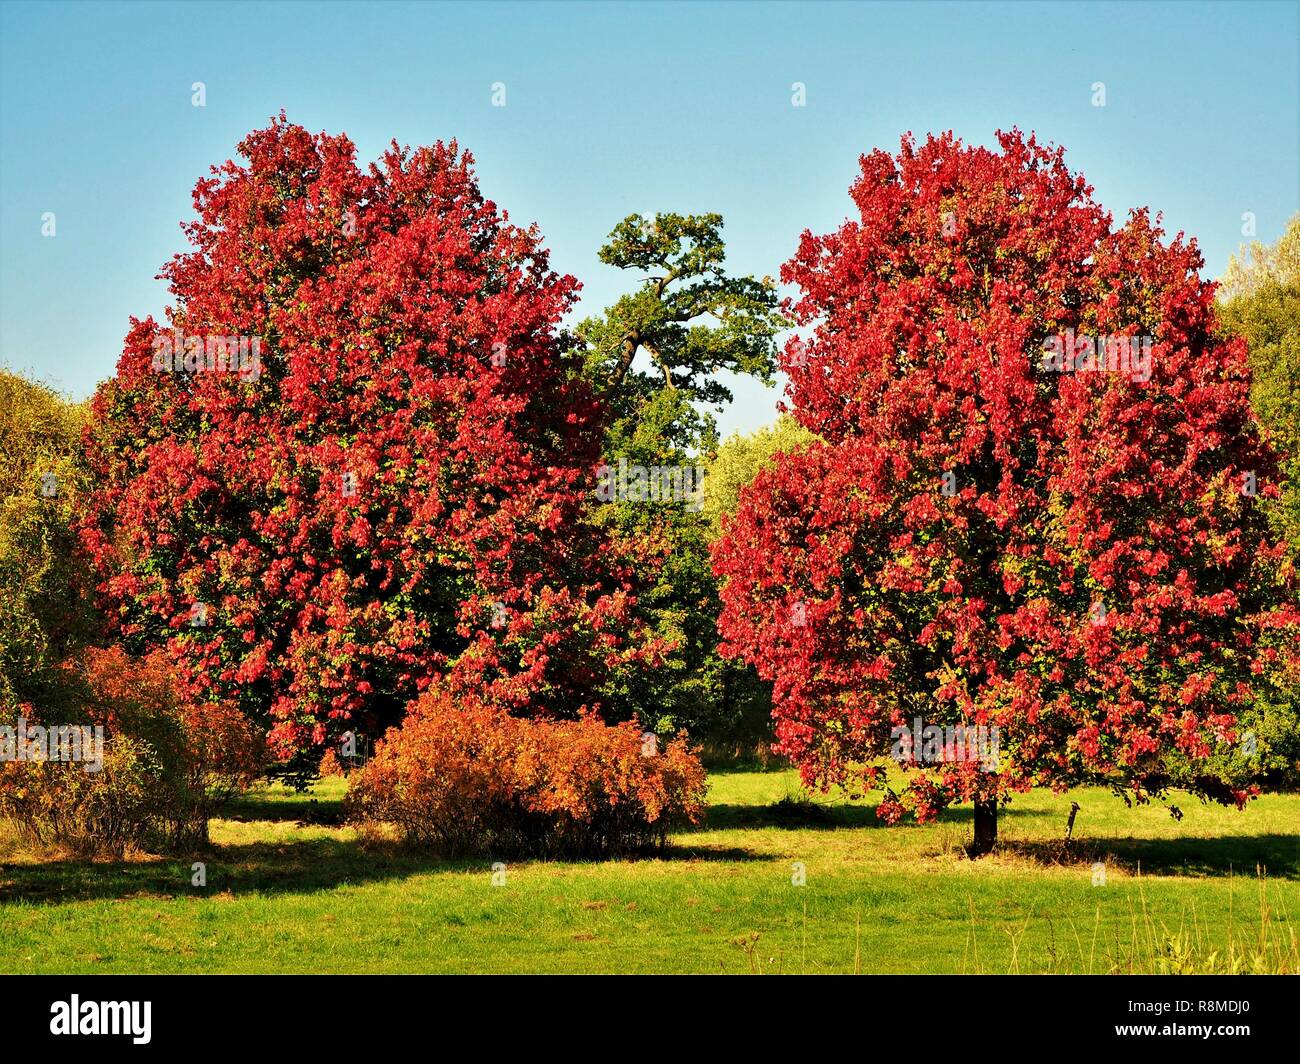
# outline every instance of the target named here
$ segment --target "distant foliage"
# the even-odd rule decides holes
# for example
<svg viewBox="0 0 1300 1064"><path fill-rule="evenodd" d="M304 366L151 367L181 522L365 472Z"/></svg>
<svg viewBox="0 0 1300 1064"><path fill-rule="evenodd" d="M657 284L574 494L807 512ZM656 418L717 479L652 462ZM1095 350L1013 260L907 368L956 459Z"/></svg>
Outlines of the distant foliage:
<svg viewBox="0 0 1300 1064"><path fill-rule="evenodd" d="M598 252L601 262L629 273L632 289L600 314L581 321L576 332L584 344L584 373L610 411L602 449L606 463L688 470L694 479L718 444L714 411L734 399L726 382L730 375L746 375L770 385L775 367L776 335L786 326L773 279L731 274L727 267L722 215L661 213L623 218ZM767 746L771 723L753 670L719 657L716 624L719 602L708 549L712 525L696 499L613 501L597 508L597 521L623 538L660 547L638 573L638 611L665 650L654 668L616 678L622 681L602 692L616 719L633 716L665 736L685 729L713 758L728 759Z"/></svg>
<svg viewBox="0 0 1300 1064"><path fill-rule="evenodd" d="M1300 279L1300 213L1291 218L1283 234L1273 246L1267 246L1256 240L1232 257L1220 281L1219 297L1229 303L1242 296L1248 297L1258 293L1260 289L1271 286L1295 286Z"/></svg>
<svg viewBox="0 0 1300 1064"><path fill-rule="evenodd" d="M714 538L721 530L723 518L735 512L741 490L753 481L760 470L772 464L778 455L795 451L813 442L817 437L788 415L782 415L774 425L766 426L746 435L736 434L724 441L707 467L703 509L709 519Z"/></svg>
<svg viewBox="0 0 1300 1064"><path fill-rule="evenodd" d="M353 774L347 800L351 819L367 828L393 824L406 840L448 854L569 857L636 853L663 844L669 831L700 821L706 792L705 771L680 738L647 751L640 729L630 722L610 727L591 715L570 721L515 717L468 694L454 696L439 686L421 697L400 729L391 730L364 768Z"/></svg>
<svg viewBox="0 0 1300 1064"><path fill-rule="evenodd" d="M609 455L626 455L633 461L659 461L716 445L716 422L710 410L731 402L733 395L719 372L752 376L770 385L775 367L776 335L790 323L780 312L773 281L728 274L721 214L686 215L668 212L648 216L630 215L616 226L598 253L602 262L645 278L600 315L584 319L576 329L585 346L586 372L610 406Z"/></svg>
<svg viewBox="0 0 1300 1064"><path fill-rule="evenodd" d="M1296 214L1275 246L1268 248L1257 245L1233 259L1222 282L1220 312L1225 333L1245 337L1252 378L1250 401L1282 457L1281 471L1285 482L1281 497L1269 507L1277 528L1287 539L1294 554L1300 557L1300 214Z"/></svg>
<svg viewBox="0 0 1300 1064"><path fill-rule="evenodd" d="M1280 454L1281 496L1264 501L1275 529L1287 542L1293 558L1300 559L1300 216L1296 214L1275 246L1254 245L1233 259L1222 280L1219 309L1224 334L1245 337L1251 374L1251 401L1255 412ZM1284 657L1262 677L1257 703L1241 714L1241 728L1252 736L1258 748L1256 758L1245 761L1239 757L1224 765L1224 771L1241 775L1257 767L1272 786L1300 787L1300 668Z"/></svg>
<svg viewBox="0 0 1300 1064"><path fill-rule="evenodd" d="M86 557L79 551L76 530L77 507L85 491L85 476L80 460L84 410L46 387L9 373L0 372L0 722L13 715L19 703L36 703L49 708L64 706L69 698L61 662L100 632L101 624L93 609L93 578Z"/></svg>

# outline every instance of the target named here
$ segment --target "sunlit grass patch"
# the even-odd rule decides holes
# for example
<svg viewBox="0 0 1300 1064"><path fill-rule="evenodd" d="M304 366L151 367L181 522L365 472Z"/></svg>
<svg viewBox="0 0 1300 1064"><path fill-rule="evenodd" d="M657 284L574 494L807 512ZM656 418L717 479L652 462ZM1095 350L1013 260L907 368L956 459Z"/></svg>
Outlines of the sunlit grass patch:
<svg viewBox="0 0 1300 1064"><path fill-rule="evenodd" d="M0 851L0 969L10 972L387 972L1094 972L1298 970L1295 923L1300 916L1300 796L1265 796L1244 811L1191 803L1180 822L1158 807L1127 808L1102 789L1021 795L1003 812L998 852L975 862L965 858L971 810L951 809L933 824L884 827L874 818L873 803L801 791L793 772L714 773L709 820L698 830L675 835L664 854L641 860L510 863L495 877L489 860L446 862L396 845L364 845L351 828L329 823L343 796L344 781L329 778L308 794L264 787L212 825L210 853L93 864ZM1080 803L1071 847L1062 843L1070 802ZM191 886L193 861L206 864L207 887Z"/></svg>

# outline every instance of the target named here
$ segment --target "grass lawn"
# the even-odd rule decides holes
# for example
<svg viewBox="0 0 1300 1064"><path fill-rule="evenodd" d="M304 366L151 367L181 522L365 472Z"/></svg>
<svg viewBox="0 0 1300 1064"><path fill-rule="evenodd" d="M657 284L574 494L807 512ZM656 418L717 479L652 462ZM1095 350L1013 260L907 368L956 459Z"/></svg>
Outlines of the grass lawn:
<svg viewBox="0 0 1300 1064"><path fill-rule="evenodd" d="M1001 813L999 853L972 863L960 849L970 834L970 808L955 809L931 825L880 826L869 804L822 797L803 804L792 772L723 772L712 775L710 819L701 829L676 836L665 856L638 861L511 864L497 887L488 861L447 863L408 853L362 849L350 829L334 826L344 785L331 778L305 796L274 787L253 793L213 824L206 888L191 887L191 858L103 863L38 861L0 843L0 973L190 972L1087 972L1221 969L1228 954L1272 972L1300 967L1300 796L1265 796L1242 812L1188 801L1180 823L1159 806L1130 809L1102 789L1023 795ZM1080 803L1072 854L1059 848L1071 800ZM794 885L798 862L807 883Z"/></svg>

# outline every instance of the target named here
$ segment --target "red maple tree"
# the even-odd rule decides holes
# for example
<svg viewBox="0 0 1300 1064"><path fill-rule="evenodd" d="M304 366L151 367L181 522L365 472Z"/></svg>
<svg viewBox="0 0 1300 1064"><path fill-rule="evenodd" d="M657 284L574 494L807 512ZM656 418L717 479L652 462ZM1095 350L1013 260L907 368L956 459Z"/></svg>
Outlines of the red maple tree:
<svg viewBox="0 0 1300 1064"><path fill-rule="evenodd" d="M1257 497L1276 493L1277 466L1251 415L1243 342L1217 338L1212 296L1194 241L1168 240L1143 209L1117 228L1062 156L1015 131L998 135L999 151L964 145L948 135L865 156L851 192L858 216L824 237L806 232L781 277L802 290L789 309L809 333L786 347L792 413L823 442L783 457L748 488L715 550L715 570L725 581L720 627L726 652L749 660L774 686L779 751L797 760L808 782L882 788L880 813L893 821L909 807L923 820L954 801L975 801L975 853L993 845L998 801L1032 786L1103 782L1144 800L1176 785L1213 799L1243 803L1248 795L1204 769L1212 749L1235 740L1236 713L1250 702L1258 673L1295 638L1296 615L1279 544L1272 543ZM996 759L960 757L947 728L996 733ZM913 740L917 722L946 730L927 759ZM900 750L911 783L895 794L884 769Z"/></svg>
<svg viewBox="0 0 1300 1064"><path fill-rule="evenodd" d="M198 697L230 700L271 725L271 740L282 756L313 747L349 727L379 733L430 680L455 668L505 705L530 703L562 717L587 704L609 669L647 650L637 637L627 567L583 519L598 465L603 413L570 361L558 324L576 296L575 279L551 271L537 231L518 227L480 194L468 155L454 143L411 151L393 146L365 172L347 136L312 135L282 116L238 146L247 163L226 162L195 188L196 219L185 227L194 249L163 268L174 298L166 323L133 319L116 375L96 395L86 444L97 483L83 535L103 576L102 590L124 637L138 650L165 644Z"/></svg>

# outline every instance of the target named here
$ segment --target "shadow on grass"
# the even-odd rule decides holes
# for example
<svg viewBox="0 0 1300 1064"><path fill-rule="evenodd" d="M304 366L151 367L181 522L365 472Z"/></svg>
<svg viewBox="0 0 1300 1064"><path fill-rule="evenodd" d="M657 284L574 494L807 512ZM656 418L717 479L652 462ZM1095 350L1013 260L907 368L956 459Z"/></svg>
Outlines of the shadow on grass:
<svg viewBox="0 0 1300 1064"><path fill-rule="evenodd" d="M22 902L41 904L103 899L236 897L251 894L310 893L404 878L429 872L489 872L493 857L446 859L395 844L365 847L354 840L326 838L277 843L214 846L209 853L182 858L170 857L131 861L54 860L38 864L0 864L0 905ZM768 859L741 848L700 846L678 843L647 854L617 859L621 864L641 860L740 862ZM548 861L518 859L517 865L601 865L616 859ZM191 886L194 861L205 863L206 887Z"/></svg>
<svg viewBox="0 0 1300 1064"><path fill-rule="evenodd" d="M896 830L921 827L913 819L905 819L892 827L877 817L875 804L834 804L787 798L764 806L725 804L709 805L705 822L697 830L752 828L784 828L794 830L829 830L891 827ZM974 814L970 808L950 807L940 812L934 823L945 824L970 823ZM1000 818L1034 814L1030 811L1008 807L999 811Z"/></svg>
<svg viewBox="0 0 1300 1064"><path fill-rule="evenodd" d="M1046 865L1080 865L1100 862L1117 864L1128 871L1152 875L1229 876L1255 877L1257 867L1271 878L1300 879L1300 836L1270 834L1253 836L1192 837L1164 839L1131 838L1099 840L1077 839L1068 846L1059 841L1007 840L999 843L998 851Z"/></svg>
<svg viewBox="0 0 1300 1064"><path fill-rule="evenodd" d="M224 807L219 814L220 818L240 822L292 822L336 826L342 824L344 812L342 799L319 799L307 794L298 794L266 796L251 794L234 800Z"/></svg>

